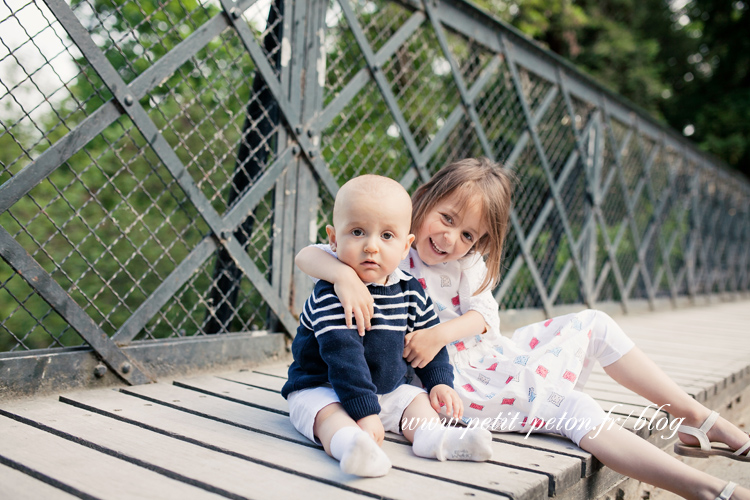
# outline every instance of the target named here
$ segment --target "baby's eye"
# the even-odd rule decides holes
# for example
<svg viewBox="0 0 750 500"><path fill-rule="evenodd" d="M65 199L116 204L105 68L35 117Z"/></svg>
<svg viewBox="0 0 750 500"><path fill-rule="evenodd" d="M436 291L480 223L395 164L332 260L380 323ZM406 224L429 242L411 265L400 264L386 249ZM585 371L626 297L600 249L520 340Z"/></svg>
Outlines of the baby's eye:
<svg viewBox="0 0 750 500"><path fill-rule="evenodd" d="M473 236L471 233L465 232L463 234L464 238L468 240L469 241L473 241Z"/></svg>
<svg viewBox="0 0 750 500"><path fill-rule="evenodd" d="M354 236L362 236L364 235L364 231L361 229L357 229L359 228L351 230L351 234Z"/></svg>
<svg viewBox="0 0 750 500"><path fill-rule="evenodd" d="M386 232L382 234L382 238L385 240L389 240L395 237L393 234L394 233Z"/></svg>

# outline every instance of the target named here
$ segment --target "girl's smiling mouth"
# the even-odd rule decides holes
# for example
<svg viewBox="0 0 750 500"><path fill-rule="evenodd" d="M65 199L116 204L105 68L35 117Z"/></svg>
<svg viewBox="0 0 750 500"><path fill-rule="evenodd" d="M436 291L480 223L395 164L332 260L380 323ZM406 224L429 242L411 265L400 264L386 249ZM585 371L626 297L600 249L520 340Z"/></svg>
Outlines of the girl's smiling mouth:
<svg viewBox="0 0 750 500"><path fill-rule="evenodd" d="M437 253L441 255L447 254L448 252L443 250L438 247L432 239L433 238L429 238L429 241L431 245L433 250Z"/></svg>

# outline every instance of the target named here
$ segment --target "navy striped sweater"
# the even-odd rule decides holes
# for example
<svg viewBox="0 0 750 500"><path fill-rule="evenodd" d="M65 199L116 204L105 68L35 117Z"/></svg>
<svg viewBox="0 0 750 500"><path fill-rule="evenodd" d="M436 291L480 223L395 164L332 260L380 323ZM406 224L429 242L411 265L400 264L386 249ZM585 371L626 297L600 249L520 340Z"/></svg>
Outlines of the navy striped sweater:
<svg viewBox="0 0 750 500"><path fill-rule="evenodd" d="M282 394L285 398L292 392L330 383L348 414L355 420L381 412L377 395L392 392L404 379L409 366L403 358L404 338L407 333L437 325L439 321L431 301L418 281L409 275L397 270L402 279L391 285L368 285L375 302L371 328L362 338L355 328L346 328L343 308L330 283L320 280L304 306L296 336L292 344L293 362L288 371L288 380L282 389ZM438 384L445 384L453 388L453 372L448 359L447 351L444 347L426 367L414 370L428 391Z"/></svg>

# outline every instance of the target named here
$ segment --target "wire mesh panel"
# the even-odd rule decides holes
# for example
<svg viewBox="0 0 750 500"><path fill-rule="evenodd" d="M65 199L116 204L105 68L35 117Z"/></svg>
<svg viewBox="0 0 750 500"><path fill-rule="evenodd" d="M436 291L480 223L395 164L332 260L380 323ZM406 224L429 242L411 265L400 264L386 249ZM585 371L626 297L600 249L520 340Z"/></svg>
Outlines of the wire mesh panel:
<svg viewBox="0 0 750 500"><path fill-rule="evenodd" d="M267 82L281 82L282 2L232 4L232 14L218 2L82 1L15 4L3 16L3 96L2 211L3 245L2 292L0 348L7 356L31 350L70 347L102 338L110 341L96 352L127 380L136 371L132 364L125 370L104 352L136 340L152 340L271 329L293 329L295 321L271 283L272 253L279 215L275 186L293 158L282 131L284 120ZM30 265L44 280L32 281L25 272Z"/></svg>
<svg viewBox="0 0 750 500"><path fill-rule="evenodd" d="M553 55L460 0L70 0L5 3L0 9L0 111L3 125L0 144L0 361L34 352L55 352L86 345L123 379L136 383L149 377L121 348L139 343L204 339L266 331L294 332L299 306L311 284L293 266L293 254L310 242L323 241L336 189L352 176L371 172L395 178L411 191L447 163L466 157L487 156L513 171L517 180L502 279L494 294L501 309L539 308L552 315L556 306L618 302L627 310L632 303L749 290L750 186Z"/></svg>
<svg viewBox="0 0 750 500"><path fill-rule="evenodd" d="M709 277L702 270L732 267L729 261L699 256L708 236L698 236L696 224L710 213L725 220L730 212L707 205L683 184L689 180L688 165L737 193L731 203L747 207L748 182L728 174L700 156L672 133L661 129L573 71L567 65L534 48L497 23L485 19L462 2L330 2L326 22L326 99L317 124L322 127L323 158L339 184L354 175L367 172L395 177L411 190L446 163L468 156L487 155L517 172L514 218L507 245L504 278L495 294L501 308L539 307L550 313L555 305L617 301L627 308L628 302L730 291L729 281L713 281L713 289L697 288ZM316 223L318 241L325 240L324 225L330 222L330 198L320 206ZM703 215L691 225L690 217L699 212ZM747 219L736 219L746 229Z"/></svg>

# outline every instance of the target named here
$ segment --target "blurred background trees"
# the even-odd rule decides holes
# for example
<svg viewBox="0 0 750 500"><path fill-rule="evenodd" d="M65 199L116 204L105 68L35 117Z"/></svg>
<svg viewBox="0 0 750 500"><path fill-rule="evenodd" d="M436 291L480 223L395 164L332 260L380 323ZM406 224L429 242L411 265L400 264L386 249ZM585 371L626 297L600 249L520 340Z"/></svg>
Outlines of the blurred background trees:
<svg viewBox="0 0 750 500"><path fill-rule="evenodd" d="M476 4L519 29L545 47L566 58L604 85L627 98L654 116L687 136L701 148L715 155L750 177L750 36L750 5L743 0L473 0Z"/></svg>

